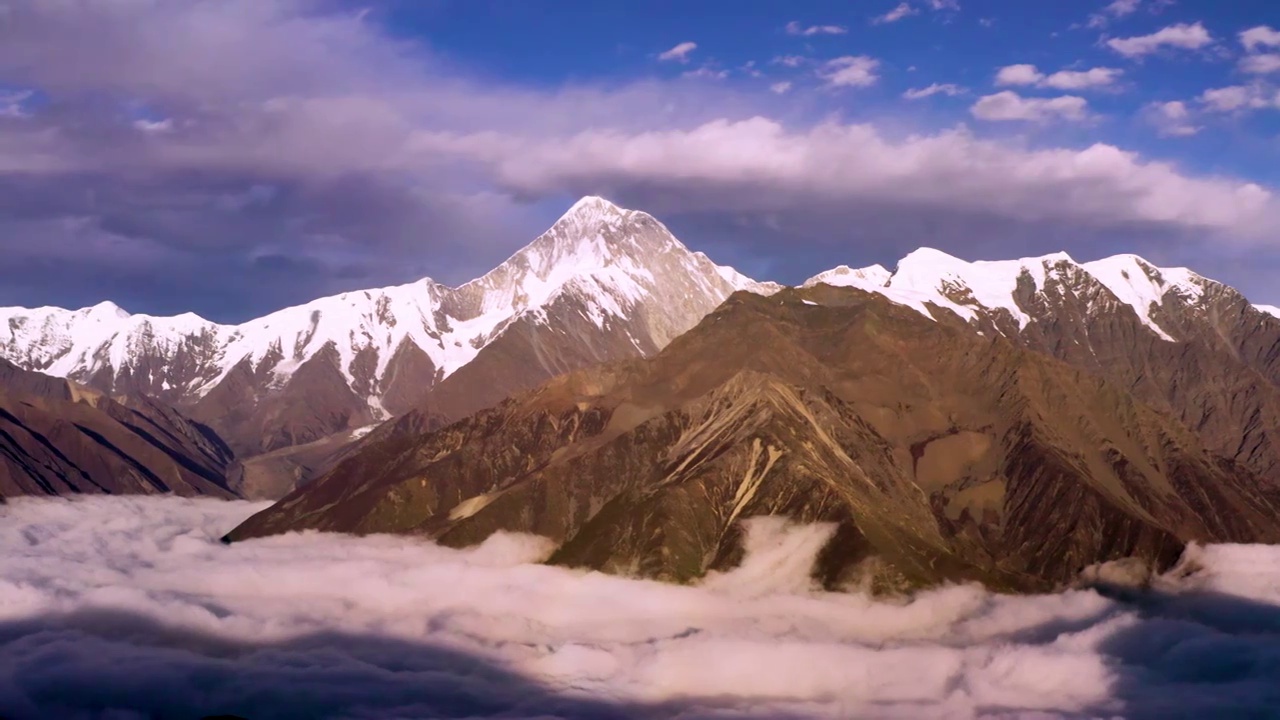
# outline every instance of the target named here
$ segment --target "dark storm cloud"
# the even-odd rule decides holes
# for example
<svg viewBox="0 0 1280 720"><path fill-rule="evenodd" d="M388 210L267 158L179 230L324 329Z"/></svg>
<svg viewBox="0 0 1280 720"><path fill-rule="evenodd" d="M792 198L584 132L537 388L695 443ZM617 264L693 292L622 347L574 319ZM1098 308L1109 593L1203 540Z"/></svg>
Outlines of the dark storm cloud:
<svg viewBox="0 0 1280 720"><path fill-rule="evenodd" d="M0 243L7 252L0 303L77 305L109 298L136 312L195 310L215 320L236 320L335 291L412 281L427 275L447 283L460 283L490 268L539 232L553 214L510 195L492 192L488 168L423 146L421 132L465 128L565 130L592 122L634 127L708 114L707 94L675 92L657 83L638 83L616 90L568 88L549 93L473 83L440 73L427 48L391 39L373 17L326 2L299 0L170 1L56 0L9 5L0 20L0 84L33 90L14 116L0 117ZM287 259L296 271L261 282L262 257ZM722 92L716 110L731 109L741 102Z"/></svg>

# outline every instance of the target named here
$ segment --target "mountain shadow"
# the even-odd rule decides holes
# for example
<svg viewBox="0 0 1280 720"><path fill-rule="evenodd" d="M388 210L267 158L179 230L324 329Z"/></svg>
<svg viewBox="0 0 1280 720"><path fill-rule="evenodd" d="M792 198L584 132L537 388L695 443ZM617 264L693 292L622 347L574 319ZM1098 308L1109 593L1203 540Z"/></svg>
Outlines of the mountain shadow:
<svg viewBox="0 0 1280 720"><path fill-rule="evenodd" d="M238 717L254 720L349 718L559 718L566 720L642 720L677 717L693 719L739 717L712 702L695 699L649 704L614 702L575 696L502 668L489 659L444 647L369 634L323 632L274 643L252 643L171 627L144 615L117 611L83 611L0 622L0 718L7 720L47 720L51 718L146 717L166 720L211 717Z"/></svg>
<svg viewBox="0 0 1280 720"><path fill-rule="evenodd" d="M1269 719L1280 717L1280 605L1214 591L1170 592L1155 590L1137 591L1103 586L1095 589L1137 612L1139 621L1125 625L1102 640L1098 648L1116 674L1110 693L1124 707L1121 715L1129 720L1188 720L1204 718Z"/></svg>

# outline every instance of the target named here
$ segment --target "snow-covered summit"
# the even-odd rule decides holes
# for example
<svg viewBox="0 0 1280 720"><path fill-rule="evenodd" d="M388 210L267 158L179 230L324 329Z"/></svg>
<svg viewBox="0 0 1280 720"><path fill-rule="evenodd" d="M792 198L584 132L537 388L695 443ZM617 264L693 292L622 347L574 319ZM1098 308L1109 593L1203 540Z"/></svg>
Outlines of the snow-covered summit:
<svg viewBox="0 0 1280 720"><path fill-rule="evenodd" d="M807 287L819 284L825 284L838 287L855 287L869 291L882 288L888 283L892 273L881 265L877 264L868 267L855 269L845 265L841 265L829 270L822 272L806 281L802 286Z"/></svg>
<svg viewBox="0 0 1280 720"><path fill-rule="evenodd" d="M551 228L487 274L454 289L426 279L404 285L343 293L281 310L238 325L216 324L189 313L171 318L131 315L108 301L82 310L0 308L0 355L23 366L84 381L99 375L127 376L136 388L162 396L200 397L219 385L239 363L268 373L272 385L284 385L298 368L329 346L349 386L378 412L389 365L403 347L415 347L428 357L438 381L465 365L517 318L543 315L560 301L569 302L600 328L642 316L644 327L635 329L636 342L665 344L734 290L754 287L754 281L685 248L661 223L645 213L623 209L600 197L588 196L575 203ZM645 313L634 312L642 303L648 303Z"/></svg>
<svg viewBox="0 0 1280 720"><path fill-rule="evenodd" d="M1117 301L1130 306L1148 328L1166 341L1173 338L1158 320L1159 310L1171 296L1193 306L1202 301L1208 288L1220 285L1185 268L1160 268L1136 255L1123 254L1081 264L1063 252L1036 257L999 261L967 261L933 248L919 248L902 258L891 273L878 265L856 270L843 265L815 276L804 284L821 283L851 286L878 293L933 318L930 306L949 309L970 322L982 315L1005 310L1023 329L1032 320L1022 302L1038 293L1042 293L1051 279L1072 288L1093 281L1106 288ZM1267 313L1267 306L1254 306Z"/></svg>

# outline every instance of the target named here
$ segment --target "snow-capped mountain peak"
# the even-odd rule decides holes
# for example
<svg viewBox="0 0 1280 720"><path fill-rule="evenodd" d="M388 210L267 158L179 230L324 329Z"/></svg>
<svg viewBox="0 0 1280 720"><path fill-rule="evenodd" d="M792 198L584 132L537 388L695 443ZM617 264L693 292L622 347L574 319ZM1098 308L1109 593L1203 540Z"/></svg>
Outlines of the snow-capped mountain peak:
<svg viewBox="0 0 1280 720"><path fill-rule="evenodd" d="M405 285L343 293L277 311L238 325L219 325L189 313L171 318L130 315L108 301L83 310L0 308L0 355L29 368L86 381L94 377L105 389L138 390L173 400L202 397L223 383L236 367L246 363L257 376L265 373L269 387L284 387L301 367L330 346L336 354L337 368L352 392L367 399L375 418L383 415L382 396L396 371L391 363L406 347L415 349L432 372L419 382L428 387L467 364L520 317L546 323L553 307L572 307L602 332L632 322L628 336L640 352L651 352L688 328L736 289L770 289L689 250L652 216L620 207L598 196L581 198L545 232L486 275L453 289L426 279Z"/></svg>
<svg viewBox="0 0 1280 720"><path fill-rule="evenodd" d="M1161 268L1134 254L1123 254L1080 264L1064 252L1006 261L967 261L935 249L922 247L904 256L881 283L879 265L855 271L843 265L815 276L804 284L823 283L852 286L880 294L933 318L932 306L948 309L971 323L993 312L1007 312L1022 330L1033 319L1023 304L1039 294L1043 294L1051 281L1074 291L1086 292L1089 282L1104 289L1113 302L1130 306L1145 326L1162 339L1171 341L1175 338L1158 320L1161 310L1172 297L1192 308L1205 301L1207 291L1224 286L1181 267ZM1254 306L1263 312L1269 312L1268 306Z"/></svg>
<svg viewBox="0 0 1280 720"><path fill-rule="evenodd" d="M892 273L881 265L877 264L866 267L854 269L846 265L841 265L818 274L803 283L804 288L818 284L825 284L840 287L855 287L866 290L882 288L888 283Z"/></svg>

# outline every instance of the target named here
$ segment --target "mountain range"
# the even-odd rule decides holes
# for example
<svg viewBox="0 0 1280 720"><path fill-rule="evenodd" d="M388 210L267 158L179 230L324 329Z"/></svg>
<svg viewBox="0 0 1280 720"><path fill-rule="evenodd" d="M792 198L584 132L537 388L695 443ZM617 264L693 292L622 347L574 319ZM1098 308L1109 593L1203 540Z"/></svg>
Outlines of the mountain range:
<svg viewBox="0 0 1280 720"><path fill-rule="evenodd" d="M947 580L970 579L1008 590L1046 590L1068 582L1095 563L1136 557L1160 568L1176 561L1186 541L1273 542L1280 539L1280 493L1244 468L1209 450L1194 432L1114 385L1000 336L976 334L954 315L934 320L876 294L822 285L764 296L740 292L653 358L583 369L433 433L377 442L232 531L230 541L300 529L361 533L423 533L449 545L469 546L500 530L533 533L557 541L552 562L681 582L731 567L741 559L740 519L769 515L836 526L819 571L825 584L900 591Z"/></svg>
<svg viewBox="0 0 1280 720"><path fill-rule="evenodd" d="M461 545L503 528L544 532L561 541L559 561L683 580L726 565L738 551L735 520L760 513L834 522L848 552L826 562L827 580L857 572L889 586L963 575L1014 588L1044 587L1093 562L1136 554L1159 565L1187 540L1272 541L1280 462L1280 309L1252 304L1235 290L1184 268L1160 268L1132 254L1079 263L1064 254L999 262L968 262L925 247L902 258L893 269L836 267L792 289L755 281L687 249L654 217L589 196L577 203L546 232L487 275L454 289L431 281L333 296L230 327L189 315L168 318L130 315L108 303L83 310L0 308L0 357L118 399L143 398L223 437L237 458L226 466L227 485L237 494L285 499L231 534L238 538L305 527L361 532L422 532ZM1046 504L1075 503L1061 518L1043 516Z"/></svg>

